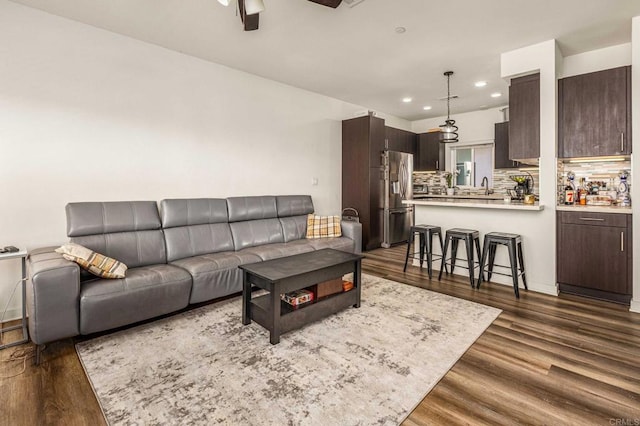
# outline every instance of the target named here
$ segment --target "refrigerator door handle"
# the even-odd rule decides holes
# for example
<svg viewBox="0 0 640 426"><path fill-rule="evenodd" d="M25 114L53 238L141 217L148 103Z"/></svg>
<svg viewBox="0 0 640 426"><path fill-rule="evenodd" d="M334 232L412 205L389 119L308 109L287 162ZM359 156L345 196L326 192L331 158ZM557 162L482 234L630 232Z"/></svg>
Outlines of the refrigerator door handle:
<svg viewBox="0 0 640 426"><path fill-rule="evenodd" d="M407 181L407 177L408 171L405 162L401 162L400 167L400 185L401 197L406 200Z"/></svg>

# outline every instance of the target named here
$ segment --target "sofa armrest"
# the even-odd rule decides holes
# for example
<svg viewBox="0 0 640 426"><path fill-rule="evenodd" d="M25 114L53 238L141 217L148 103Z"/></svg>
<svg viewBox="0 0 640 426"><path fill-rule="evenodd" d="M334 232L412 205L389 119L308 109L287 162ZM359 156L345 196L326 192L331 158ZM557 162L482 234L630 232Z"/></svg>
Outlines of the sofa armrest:
<svg viewBox="0 0 640 426"><path fill-rule="evenodd" d="M27 306L30 337L34 343L41 344L77 335L79 334L79 315L80 273L79 266L75 263L67 260L53 250L57 247L48 247L31 251L28 260L30 278L27 282Z"/></svg>
<svg viewBox="0 0 640 426"><path fill-rule="evenodd" d="M354 253L362 253L362 224L358 222L352 221L347 221L343 220L341 223L341 228L343 236L354 240L355 244Z"/></svg>

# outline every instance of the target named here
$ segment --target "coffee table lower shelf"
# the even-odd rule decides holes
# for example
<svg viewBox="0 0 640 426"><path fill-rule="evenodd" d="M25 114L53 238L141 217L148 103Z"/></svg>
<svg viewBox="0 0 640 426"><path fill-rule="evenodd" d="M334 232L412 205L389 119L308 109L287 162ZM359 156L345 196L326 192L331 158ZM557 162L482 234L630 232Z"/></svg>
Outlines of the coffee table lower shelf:
<svg viewBox="0 0 640 426"><path fill-rule="evenodd" d="M356 290L354 289L345 292L332 295L306 303L296 308L283 301L280 304L280 317L279 321L280 333L285 333L321 319L345 309L350 306L354 306L358 303ZM253 298L251 302L250 318L259 324L270 331L272 331L272 319L269 306L270 302L270 293Z"/></svg>

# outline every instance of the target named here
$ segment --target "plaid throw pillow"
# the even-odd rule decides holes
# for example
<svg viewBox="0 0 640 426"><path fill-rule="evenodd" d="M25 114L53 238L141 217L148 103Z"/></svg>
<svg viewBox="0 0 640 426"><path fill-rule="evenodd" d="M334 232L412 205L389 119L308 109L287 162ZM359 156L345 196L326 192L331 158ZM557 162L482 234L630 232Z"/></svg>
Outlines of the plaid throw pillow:
<svg viewBox="0 0 640 426"><path fill-rule="evenodd" d="M321 216L309 214L307 220L307 231L306 238L316 238L339 237L341 236L341 216Z"/></svg>
<svg viewBox="0 0 640 426"><path fill-rule="evenodd" d="M111 258L95 252L81 245L73 243L67 243L54 251L61 254L66 259L77 263L80 267L99 277L113 279L124 278L127 266L123 263Z"/></svg>

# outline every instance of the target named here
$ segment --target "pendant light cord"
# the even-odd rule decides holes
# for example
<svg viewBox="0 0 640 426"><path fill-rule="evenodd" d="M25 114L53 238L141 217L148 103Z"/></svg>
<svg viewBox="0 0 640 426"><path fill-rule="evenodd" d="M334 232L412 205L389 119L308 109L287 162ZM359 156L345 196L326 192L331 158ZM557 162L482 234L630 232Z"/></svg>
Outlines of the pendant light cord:
<svg viewBox="0 0 640 426"><path fill-rule="evenodd" d="M451 120L450 119L450 78L450 74L447 74L447 121Z"/></svg>

